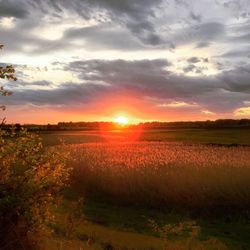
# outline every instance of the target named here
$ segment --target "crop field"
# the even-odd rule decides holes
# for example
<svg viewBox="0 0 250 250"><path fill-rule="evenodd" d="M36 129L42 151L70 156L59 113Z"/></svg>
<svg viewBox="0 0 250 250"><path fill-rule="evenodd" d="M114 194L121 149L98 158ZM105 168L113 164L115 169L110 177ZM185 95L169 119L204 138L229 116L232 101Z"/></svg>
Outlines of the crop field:
<svg viewBox="0 0 250 250"><path fill-rule="evenodd" d="M142 204L152 207L184 209L219 209L250 208L250 148L246 147L226 147L195 145L180 143L148 142L140 142L138 143L107 143L86 144L70 146L68 148L73 159L71 163L75 171L75 178L78 179L79 186L85 193L102 197L124 204Z"/></svg>
<svg viewBox="0 0 250 250"><path fill-rule="evenodd" d="M250 202L250 150L248 138L249 130L181 130L177 131L148 131L132 136L132 132L113 131L102 133L94 131L75 131L52 132L42 135L45 144L57 147L61 139L66 143L60 147L60 151L70 155L67 165L73 168L73 173L69 189L64 196L63 207L59 209L58 222L54 227L57 236L42 243L44 249L53 246L57 249L115 249L233 249L250 249L250 241L248 236L250 232L249 220ZM82 209L85 218L84 222L76 223L77 228L72 239L67 238L66 216L64 212L74 213L71 207L82 196L85 200ZM64 243L57 247L63 238ZM186 223L192 227L185 228Z"/></svg>

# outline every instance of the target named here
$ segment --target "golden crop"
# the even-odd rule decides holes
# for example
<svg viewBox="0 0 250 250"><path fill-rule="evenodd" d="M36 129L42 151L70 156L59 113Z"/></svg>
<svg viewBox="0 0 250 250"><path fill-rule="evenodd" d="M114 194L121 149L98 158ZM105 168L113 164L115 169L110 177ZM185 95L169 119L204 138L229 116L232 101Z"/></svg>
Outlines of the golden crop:
<svg viewBox="0 0 250 250"><path fill-rule="evenodd" d="M66 150L70 152L72 159L69 164L74 166L74 177L78 184L78 188L83 191L88 195L98 195L110 200L125 203L143 204L153 206L161 206L180 209L185 208L196 208L200 209L219 208L250 208L250 148L246 147L227 147L200 145L193 145L181 143L147 142L137 142L133 143L95 143L67 146Z"/></svg>

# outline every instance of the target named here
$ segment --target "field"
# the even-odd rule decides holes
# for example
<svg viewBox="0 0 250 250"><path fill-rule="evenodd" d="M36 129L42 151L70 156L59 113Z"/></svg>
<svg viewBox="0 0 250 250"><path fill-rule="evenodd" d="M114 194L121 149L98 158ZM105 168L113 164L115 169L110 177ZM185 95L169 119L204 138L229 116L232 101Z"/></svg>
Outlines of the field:
<svg viewBox="0 0 250 250"><path fill-rule="evenodd" d="M148 141L187 142L191 143L214 144L224 144L228 145L232 144L245 145L250 145L250 129L237 129L194 129L160 130L130 131L119 130L111 131L55 131L41 132L41 135L46 145L55 145L59 144L61 139L68 144L77 144L89 142L110 142L119 141L117 142L126 141Z"/></svg>
<svg viewBox="0 0 250 250"><path fill-rule="evenodd" d="M249 238L250 230L249 221L250 199L250 149L249 145L250 131L246 130L183 130L134 132L126 131L97 132L93 131L61 132L52 132L42 135L45 144L49 146L58 144L62 138L65 143L63 150L70 153L69 166L73 167L74 171L71 184L64 196L63 206L57 210L57 223L52 226L57 235L41 243L45 250L49 245L59 249L98 249L250 249L250 242ZM74 215L72 204L76 204L82 196L85 200L80 209L85 216L83 220ZM68 219L75 225L75 229L69 238L66 223ZM67 212L72 213L72 217L67 218Z"/></svg>

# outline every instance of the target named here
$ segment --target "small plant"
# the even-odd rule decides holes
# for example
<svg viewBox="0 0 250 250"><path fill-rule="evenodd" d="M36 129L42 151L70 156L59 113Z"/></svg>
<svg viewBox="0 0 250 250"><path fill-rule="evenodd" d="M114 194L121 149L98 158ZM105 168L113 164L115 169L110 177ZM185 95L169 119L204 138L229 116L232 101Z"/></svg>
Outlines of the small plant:
<svg viewBox="0 0 250 250"><path fill-rule="evenodd" d="M156 232L164 239L165 243L165 249L172 249L171 239L176 238L182 239L186 237L186 241L181 245L185 244L186 248L184 249L191 249L191 246L195 239L199 236L200 232L200 228L195 221L186 221L181 223L175 224L168 224L161 227L156 224L154 220L149 220L149 223L152 229Z"/></svg>
<svg viewBox="0 0 250 250"><path fill-rule="evenodd" d="M195 221L187 221L175 224L168 224L161 227L153 220L149 220L149 225L155 232L159 234L162 239L164 240L165 250L222 250L226 250L228 249L223 243L216 239L212 238L208 239L207 241L201 242L198 238L200 234L201 230L200 225L199 227Z"/></svg>
<svg viewBox="0 0 250 250"><path fill-rule="evenodd" d="M81 198L76 201L71 202L69 209L70 209L66 216L66 236L69 238L73 237L75 234L79 225L84 222L83 205L83 198Z"/></svg>

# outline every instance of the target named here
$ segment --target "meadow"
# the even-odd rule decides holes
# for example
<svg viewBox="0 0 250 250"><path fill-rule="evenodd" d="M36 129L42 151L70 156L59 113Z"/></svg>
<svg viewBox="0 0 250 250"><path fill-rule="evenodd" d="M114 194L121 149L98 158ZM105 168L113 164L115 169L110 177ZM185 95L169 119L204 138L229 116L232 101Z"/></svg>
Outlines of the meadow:
<svg viewBox="0 0 250 250"><path fill-rule="evenodd" d="M228 129L230 130L198 130L144 131L139 133L131 131L70 131L50 132L42 135L45 144L54 147L62 140L65 144L60 146L60 150L69 153L70 157L67 164L73 168L70 186L64 194L63 206L58 210L58 222L52 226L57 236L42 243L45 249L54 245L56 249L79 249L79 245L84 249L250 249L249 235L250 231L249 220L250 198L250 163L249 130ZM73 213L72 205L82 196L85 200L81 210L85 220L81 223L77 216L73 220L70 216L70 222L75 221L76 227L73 238L67 238L67 213ZM193 233L198 229L199 233Z"/></svg>

